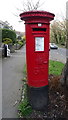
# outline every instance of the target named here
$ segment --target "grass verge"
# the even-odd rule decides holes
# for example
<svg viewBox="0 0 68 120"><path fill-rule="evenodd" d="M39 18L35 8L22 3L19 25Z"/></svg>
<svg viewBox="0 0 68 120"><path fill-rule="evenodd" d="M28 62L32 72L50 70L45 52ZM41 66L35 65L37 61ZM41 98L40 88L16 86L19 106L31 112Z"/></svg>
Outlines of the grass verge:
<svg viewBox="0 0 68 120"><path fill-rule="evenodd" d="M26 98L19 104L18 108L18 112L19 110L18 114L21 119L22 115L24 117L30 115L32 113L32 109L30 105L29 104L28 100Z"/></svg>
<svg viewBox="0 0 68 120"><path fill-rule="evenodd" d="M21 118L23 117L21 116L26 117L32 113L32 108L29 103L28 101L27 94L27 89L26 78L24 77L25 78L21 80L23 81L22 94L21 101L18 107L18 114L19 118ZM25 68L25 67L24 66L24 68Z"/></svg>
<svg viewBox="0 0 68 120"><path fill-rule="evenodd" d="M64 66L64 64L60 62L56 61L54 61L50 60L49 63L49 74L57 75L61 75L62 70Z"/></svg>

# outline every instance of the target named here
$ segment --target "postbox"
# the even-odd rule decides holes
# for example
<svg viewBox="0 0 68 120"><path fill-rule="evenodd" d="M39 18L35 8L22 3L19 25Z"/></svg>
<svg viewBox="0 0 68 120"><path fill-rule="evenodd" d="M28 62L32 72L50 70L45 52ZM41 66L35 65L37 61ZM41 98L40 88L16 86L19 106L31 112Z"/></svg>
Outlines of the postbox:
<svg viewBox="0 0 68 120"><path fill-rule="evenodd" d="M26 41L26 56L27 72L27 77L28 91L28 95L29 101L33 108L39 110L46 109L48 102L48 72L49 56L49 47L50 31L50 21L53 20L55 15L51 13L44 11L27 11L29 12L25 12L21 14L20 13L21 20L24 20L25 21L25 25Z"/></svg>

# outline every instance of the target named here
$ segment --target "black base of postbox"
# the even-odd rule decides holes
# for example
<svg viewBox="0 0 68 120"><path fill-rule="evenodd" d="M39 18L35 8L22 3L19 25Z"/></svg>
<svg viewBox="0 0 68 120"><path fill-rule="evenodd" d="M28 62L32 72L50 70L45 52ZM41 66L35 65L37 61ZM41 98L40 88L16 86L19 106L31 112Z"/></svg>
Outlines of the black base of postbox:
<svg viewBox="0 0 68 120"><path fill-rule="evenodd" d="M48 97L48 85L46 86L37 88L33 87L31 87L27 86L27 94L29 102L33 109L37 110L44 111L46 110L47 112L48 102L49 98Z"/></svg>

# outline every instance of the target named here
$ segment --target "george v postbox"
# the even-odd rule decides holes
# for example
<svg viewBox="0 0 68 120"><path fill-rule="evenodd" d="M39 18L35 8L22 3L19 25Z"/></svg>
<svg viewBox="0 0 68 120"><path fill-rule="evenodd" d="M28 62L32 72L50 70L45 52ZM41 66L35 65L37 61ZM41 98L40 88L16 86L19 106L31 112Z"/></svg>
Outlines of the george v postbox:
<svg viewBox="0 0 68 120"><path fill-rule="evenodd" d="M28 95L29 101L33 108L39 110L46 109L48 102L48 72L49 56L49 45L50 29L50 21L53 20L55 15L51 13L44 11L27 11L29 12L25 12L21 14L20 13L21 20L24 20L25 22L26 41L26 55L27 71L27 79L28 91Z"/></svg>

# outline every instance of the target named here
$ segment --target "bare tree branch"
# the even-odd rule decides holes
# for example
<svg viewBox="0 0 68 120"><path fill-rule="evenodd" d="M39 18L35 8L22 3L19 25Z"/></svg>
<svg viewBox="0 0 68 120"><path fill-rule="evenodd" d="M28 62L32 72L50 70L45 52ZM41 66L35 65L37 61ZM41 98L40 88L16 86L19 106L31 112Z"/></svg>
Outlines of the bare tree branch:
<svg viewBox="0 0 68 120"><path fill-rule="evenodd" d="M33 0L27 0L25 3L23 0L22 4L23 2L23 10L20 10L24 12L25 11L29 11L36 10L44 4L44 1L41 5L41 0L39 0L34 4Z"/></svg>
<svg viewBox="0 0 68 120"><path fill-rule="evenodd" d="M44 0L43 4L41 0L37 0L37 2L36 2L32 0L24 0L26 1L22 0L21 1L22 10L20 6L20 8L16 7L16 9L18 12L17 13L13 13L14 16L19 17L20 12L22 12L33 11L34 9L34 11L39 9L45 2Z"/></svg>

